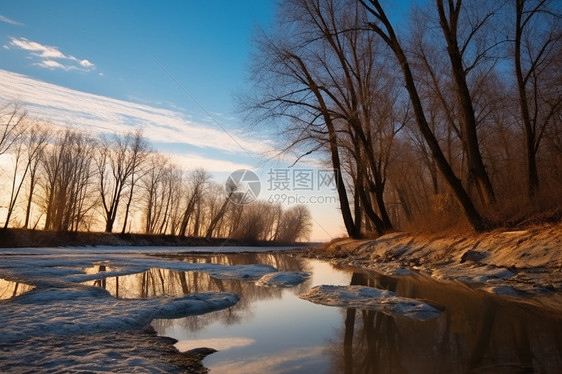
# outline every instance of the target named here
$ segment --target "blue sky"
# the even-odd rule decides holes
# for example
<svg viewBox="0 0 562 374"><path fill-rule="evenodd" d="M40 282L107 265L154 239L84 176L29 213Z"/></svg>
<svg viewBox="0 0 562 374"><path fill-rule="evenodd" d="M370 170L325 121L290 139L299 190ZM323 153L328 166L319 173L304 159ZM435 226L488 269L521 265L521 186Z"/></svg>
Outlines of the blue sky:
<svg viewBox="0 0 562 374"><path fill-rule="evenodd" d="M35 117L60 124L80 127L93 132L126 132L142 126L144 135L160 151L173 154L176 161L186 168L205 167L214 174L219 182L237 168L251 168L257 172L265 186L269 169L286 166L283 160L265 163L266 154L272 155L276 147L272 135L250 131L235 112L234 96L246 86L253 35L260 29L267 29L274 19L275 0L215 1L160 1L58 0L54 2L35 0L3 1L0 7L0 87L0 100L21 100ZM309 204L315 223L312 240L326 239L341 232L341 220L335 204Z"/></svg>
<svg viewBox="0 0 562 374"><path fill-rule="evenodd" d="M227 1L61 1L52 2L20 0L2 3L0 14L17 23L1 22L2 44L10 46L11 38L21 38L58 49L61 53L89 61L93 66L74 71L70 74L62 69L45 69L33 64L35 59L26 60L26 50L18 51L15 46L2 52L2 64L4 69L21 73L70 88L125 100L132 100L153 105L162 103L180 106L189 111L200 110L160 68L154 59L164 66L208 111L231 112L231 96L247 75L246 69L252 35L257 27L267 27L273 17L274 7L273 1L256 0L235 2Z"/></svg>
<svg viewBox="0 0 562 374"><path fill-rule="evenodd" d="M249 53L253 34L260 28L267 28L273 18L274 2L261 0L235 2L229 1L60 1L54 2L21 0L16 2L4 2L0 8L0 68L69 89L177 112L196 126L207 126L228 136L224 138L215 133L208 134L210 147L201 147L201 136L191 142L185 137L193 137L193 130L187 134L151 136L158 132L156 128L146 134L157 148L163 147L171 152L191 155L201 158L209 157L227 159L230 164L219 166L209 164L211 171L224 172L234 163L240 166L253 166L262 155L255 155L257 134L249 134L234 114L233 95L243 89L248 76ZM60 109L56 114L45 111L56 107L51 103L38 103L37 110L32 113L47 120L65 117ZM125 108L122 115L130 121L119 120L120 124L132 127L143 122ZM66 125L84 118L68 108ZM84 108L81 102L76 104L85 112L93 110L99 113L100 108ZM20 95L17 99L25 102L32 99ZM168 127L173 126L157 120L157 125ZM228 148L228 155L220 155L224 147ZM261 144L272 145L265 139L259 139ZM225 144L221 139L232 138Z"/></svg>

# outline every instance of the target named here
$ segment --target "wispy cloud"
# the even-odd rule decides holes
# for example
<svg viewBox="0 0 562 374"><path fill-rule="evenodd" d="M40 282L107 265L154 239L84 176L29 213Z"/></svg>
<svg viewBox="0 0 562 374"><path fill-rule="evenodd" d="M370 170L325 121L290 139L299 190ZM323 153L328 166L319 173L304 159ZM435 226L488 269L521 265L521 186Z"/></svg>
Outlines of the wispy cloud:
<svg viewBox="0 0 562 374"><path fill-rule="evenodd" d="M196 154L183 154L162 152L166 157L167 155L175 165L188 169L192 169L203 168L209 171L223 173L230 173L239 169L253 169L254 167L248 164L234 162L227 160L208 157Z"/></svg>
<svg viewBox="0 0 562 374"><path fill-rule="evenodd" d="M40 119L58 124L75 126L82 130L97 133L125 133L141 128L145 137L151 142L165 144L185 144L182 163L204 167L216 171L225 171L248 166L237 164L232 157L254 155L256 163L264 157L274 153L273 143L267 139L260 138L254 134L233 130L228 134L219 128L197 122L178 111L154 107L73 90L36 80L20 74L0 70L0 98L6 100L15 100L23 103L30 114ZM198 154L212 154L208 158Z"/></svg>
<svg viewBox="0 0 562 374"><path fill-rule="evenodd" d="M17 21L11 19L2 15L0 15L0 21L3 22L18 26L22 26L23 24Z"/></svg>
<svg viewBox="0 0 562 374"><path fill-rule="evenodd" d="M307 368L314 367L322 361L326 351L326 347L305 347L297 349L291 349L279 352L275 354L267 355L254 354L244 358L237 358L230 360L225 360L217 364L212 368L218 372L239 373L248 373L285 372L305 372Z"/></svg>
<svg viewBox="0 0 562 374"><path fill-rule="evenodd" d="M14 47L31 53L31 55L40 60L33 65L49 69L74 70L90 71L95 69L95 65L87 59L79 59L71 55L68 55L61 52L58 47L46 45L21 37L20 38L12 37L8 47Z"/></svg>

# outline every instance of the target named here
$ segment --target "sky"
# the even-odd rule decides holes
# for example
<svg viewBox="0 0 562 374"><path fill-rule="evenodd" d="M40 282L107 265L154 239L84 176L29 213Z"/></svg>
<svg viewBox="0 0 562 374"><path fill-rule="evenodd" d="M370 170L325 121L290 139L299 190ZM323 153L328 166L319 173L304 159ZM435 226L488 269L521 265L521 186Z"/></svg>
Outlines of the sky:
<svg viewBox="0 0 562 374"><path fill-rule="evenodd" d="M260 30L267 30L274 20L275 0L213 1L159 1L59 0L55 2L35 0L2 1L0 10L0 101L21 101L33 117L98 133L127 132L142 128L143 134L156 150L172 156L175 162L185 169L204 167L220 182L237 169L251 169L259 175L262 185L260 198L303 202L309 206L315 223L311 240L328 240L343 233L340 214L332 191L272 190L272 175L292 177L294 170L279 174L287 166L287 159L270 159L276 152L276 137L263 130L249 129L236 109L234 97L248 87L249 69L253 35ZM317 161L310 159L294 167L308 169ZM324 203L310 202L310 197L320 194ZM314 169L314 178L319 178L318 170Z"/></svg>

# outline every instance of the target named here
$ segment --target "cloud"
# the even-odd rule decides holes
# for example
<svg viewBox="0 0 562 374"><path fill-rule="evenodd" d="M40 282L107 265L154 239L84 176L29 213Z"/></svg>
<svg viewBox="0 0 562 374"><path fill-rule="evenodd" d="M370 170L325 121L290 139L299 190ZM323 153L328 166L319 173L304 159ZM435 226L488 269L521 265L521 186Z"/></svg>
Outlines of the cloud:
<svg viewBox="0 0 562 374"><path fill-rule="evenodd" d="M3 22L18 26L22 26L23 24L17 21L11 19L2 15L0 15L0 21Z"/></svg>
<svg viewBox="0 0 562 374"><path fill-rule="evenodd" d="M178 342L174 345L180 352L184 352L193 349L201 347L212 347L217 350L221 351L230 350L228 349L243 347L251 345L255 343L255 339L248 338L244 337L217 337L219 338L197 339L183 340Z"/></svg>
<svg viewBox="0 0 562 374"><path fill-rule="evenodd" d="M65 67L65 66L53 60L45 60L39 63L36 63L37 66L41 66L42 67L51 69L58 68L64 69Z"/></svg>
<svg viewBox="0 0 562 374"><path fill-rule="evenodd" d="M94 64L93 64L89 61L85 59L80 61L80 65L84 67L89 68L94 66Z"/></svg>
<svg viewBox="0 0 562 374"><path fill-rule="evenodd" d="M209 171L223 173L230 173L236 170L243 169L253 169L254 167L248 164L232 162L232 161L206 157L196 154L182 154L162 152L166 156L168 156L173 163L179 167L188 170L203 168Z"/></svg>
<svg viewBox="0 0 562 374"><path fill-rule="evenodd" d="M271 354L265 355L255 354L229 360L224 360L213 365L212 371L234 373L269 373L307 372L321 364L325 358L326 347L303 347L296 349L291 349Z"/></svg>
<svg viewBox="0 0 562 374"><path fill-rule="evenodd" d="M22 37L20 38L11 37L10 46L26 51L30 52L32 56L38 57L40 61L33 64L37 66L49 69L59 69L67 71L72 70L90 71L95 69L95 65L86 59L81 60L71 55L67 55L61 52L58 47L45 45L39 43Z"/></svg>
<svg viewBox="0 0 562 374"><path fill-rule="evenodd" d="M212 171L231 171L241 167L248 168L248 165L239 164L233 161L233 156L252 157L257 164L264 156L275 153L272 141L260 137L255 134L234 130L225 131L218 126L199 123L180 111L158 108L150 106L77 91L36 80L20 74L0 70L0 98L22 102L31 115L42 120L58 124L68 125L97 134L106 133L126 133L141 128L145 138L154 143L175 145L180 144L185 145L182 163L195 167L202 166ZM194 154L212 154L211 158Z"/></svg>
<svg viewBox="0 0 562 374"><path fill-rule="evenodd" d="M24 50L35 52L35 54L41 57L48 58L64 58L65 56L55 47L49 46L45 46L33 41L31 41L25 38L19 38L19 39L12 37L10 44Z"/></svg>

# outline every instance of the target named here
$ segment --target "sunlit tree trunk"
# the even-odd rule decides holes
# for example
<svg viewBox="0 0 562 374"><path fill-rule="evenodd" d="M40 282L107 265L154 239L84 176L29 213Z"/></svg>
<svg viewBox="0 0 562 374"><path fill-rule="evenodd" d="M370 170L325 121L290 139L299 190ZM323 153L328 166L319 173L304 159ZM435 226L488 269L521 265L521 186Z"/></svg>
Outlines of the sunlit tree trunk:
<svg viewBox="0 0 562 374"><path fill-rule="evenodd" d="M396 34L381 5L378 0L370 0L368 5L366 1L360 0L363 4L376 19L382 23L384 30L375 23L368 23L372 30L376 33L387 43L394 53L400 65L404 78L405 84L411 100L416 120L418 127L429 147L433 158L436 162L439 169L451 188L457 200L462 208L467 219L474 228L478 230L482 230L486 227L486 223L477 210L468 194L453 171L449 163L445 157L439 144L427 121L424 110L409 63Z"/></svg>

